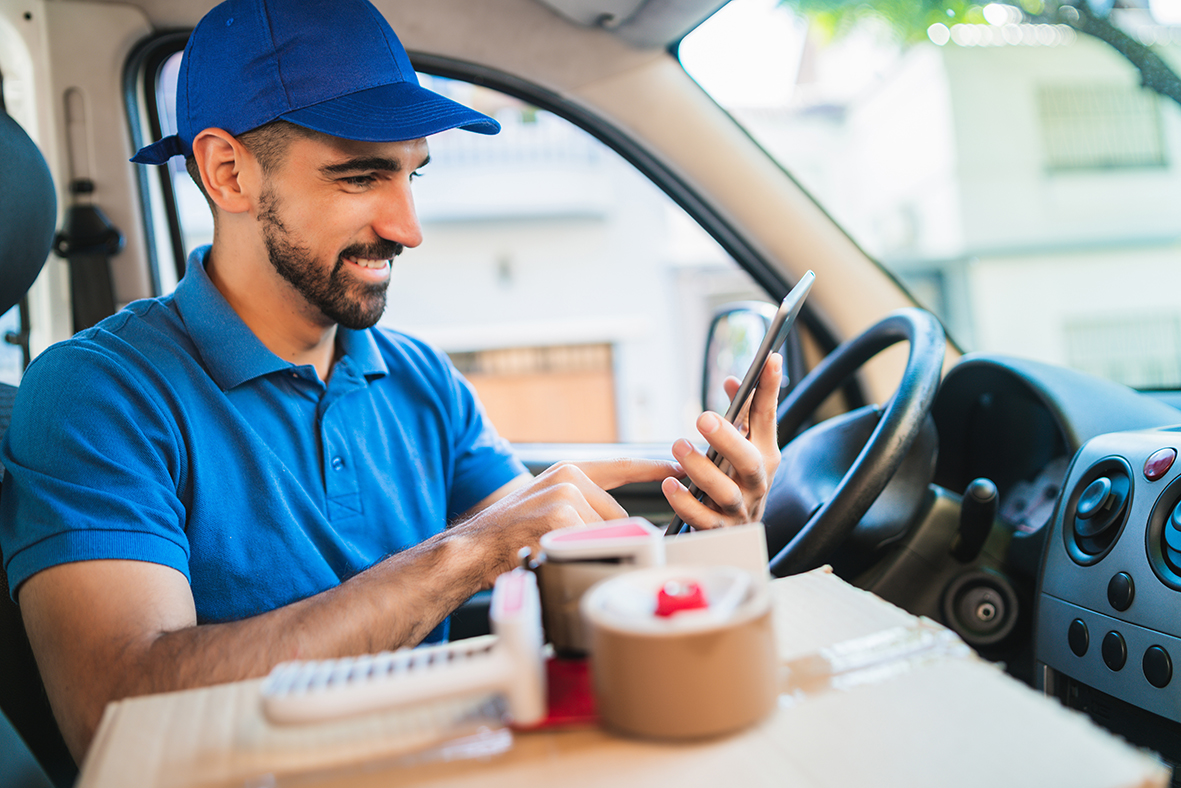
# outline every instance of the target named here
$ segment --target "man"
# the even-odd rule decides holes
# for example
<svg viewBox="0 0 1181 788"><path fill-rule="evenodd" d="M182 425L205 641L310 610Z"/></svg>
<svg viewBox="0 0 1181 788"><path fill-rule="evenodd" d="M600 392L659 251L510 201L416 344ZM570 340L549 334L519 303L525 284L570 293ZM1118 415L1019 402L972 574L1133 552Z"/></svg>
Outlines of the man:
<svg viewBox="0 0 1181 788"><path fill-rule="evenodd" d="M229 0L208 13L191 36L178 78L178 134L140 150L134 161L158 164L184 154L215 212L214 244L195 252L174 295L140 302L40 355L27 372L1 457L8 470L0 502L0 535L12 593L19 602L59 725L76 758L85 752L107 701L136 694L205 685L265 674L282 659L342 656L410 645L432 636L450 611L513 565L517 552L553 528L626 516L606 490L627 482L660 480L672 507L693 526L715 527L758 519L778 458L773 417L781 362L768 363L752 405L749 440L714 414L703 414L698 429L734 468L723 474L685 440L673 445L677 463L622 460L559 465L532 479L491 428L470 389L442 355L410 337L372 329L382 312L393 258L422 240L411 196L411 178L428 160L427 136L452 127L495 134L496 122L420 87L397 37L367 0ZM688 475L717 503L704 507L676 477Z"/></svg>

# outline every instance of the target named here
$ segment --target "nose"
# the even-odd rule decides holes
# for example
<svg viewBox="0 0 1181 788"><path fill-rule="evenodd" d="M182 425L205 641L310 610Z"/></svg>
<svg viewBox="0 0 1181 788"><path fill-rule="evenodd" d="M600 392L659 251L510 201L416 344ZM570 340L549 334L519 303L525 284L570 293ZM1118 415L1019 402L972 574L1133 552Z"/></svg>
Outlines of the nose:
<svg viewBox="0 0 1181 788"><path fill-rule="evenodd" d="M417 247L422 241L422 231L417 215L409 179L393 184L378 206L374 219L373 230L380 237L399 243L408 248Z"/></svg>

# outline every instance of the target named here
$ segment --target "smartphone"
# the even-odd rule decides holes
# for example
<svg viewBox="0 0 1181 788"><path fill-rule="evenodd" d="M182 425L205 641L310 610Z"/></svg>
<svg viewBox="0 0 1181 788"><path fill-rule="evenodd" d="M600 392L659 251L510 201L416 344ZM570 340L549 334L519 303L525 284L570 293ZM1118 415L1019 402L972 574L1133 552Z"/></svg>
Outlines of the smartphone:
<svg viewBox="0 0 1181 788"><path fill-rule="evenodd" d="M771 353L783 345L814 282L815 276L810 269L801 278L782 301L725 415L725 419L732 423L738 418L757 385L763 369ZM679 516L674 516L665 533L667 537L680 533L684 523ZM723 459L711 446L706 456L716 465L720 466ZM694 484L690 484L688 490L700 500L704 500L704 494Z"/></svg>

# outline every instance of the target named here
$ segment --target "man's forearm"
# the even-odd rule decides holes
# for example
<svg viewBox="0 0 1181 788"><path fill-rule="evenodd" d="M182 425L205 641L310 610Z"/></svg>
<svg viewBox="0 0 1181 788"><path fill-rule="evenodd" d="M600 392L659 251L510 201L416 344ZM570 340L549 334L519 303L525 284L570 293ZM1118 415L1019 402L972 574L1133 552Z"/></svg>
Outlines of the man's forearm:
<svg viewBox="0 0 1181 788"><path fill-rule="evenodd" d="M462 535L443 534L388 558L341 584L314 596L252 618L220 624L198 625L158 635L144 654L144 671L132 671L142 677L127 695L202 686L264 675L280 662L295 659L320 659L381 651L416 645L440 623L445 617L481 587L481 578L469 556L463 556Z"/></svg>
<svg viewBox="0 0 1181 788"><path fill-rule="evenodd" d="M457 606L486 583L478 557L467 547L468 534L448 532L389 558L344 583L315 596L245 620L197 625L186 581L175 571L149 563L96 561L62 565L35 575L21 589L20 600L30 637L58 722L75 758L80 759L91 741L106 703L123 697L211 685L265 675L274 665L285 660L327 658L385 650L417 643ZM177 610L186 593L189 609Z"/></svg>

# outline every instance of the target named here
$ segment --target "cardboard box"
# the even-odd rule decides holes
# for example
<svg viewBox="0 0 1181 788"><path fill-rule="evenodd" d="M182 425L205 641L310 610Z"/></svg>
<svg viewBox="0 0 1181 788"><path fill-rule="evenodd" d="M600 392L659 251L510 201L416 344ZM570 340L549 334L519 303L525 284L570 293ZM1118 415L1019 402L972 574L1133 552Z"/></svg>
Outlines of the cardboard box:
<svg viewBox="0 0 1181 788"><path fill-rule="evenodd" d="M266 723L259 710L259 680L111 703L81 772L81 788L124 788L128 786L410 785L494 788L611 786L832 786L1059 786L1106 788L1168 785L1169 771L1156 760L976 658L952 633L850 586L824 570L771 582L779 653L786 668L780 704L774 715L748 731L719 739L678 744L622 739L591 727L511 734L480 722L488 699L477 698L409 712L385 712L333 723L280 727ZM432 733L449 726L465 739L450 746L428 747Z"/></svg>

